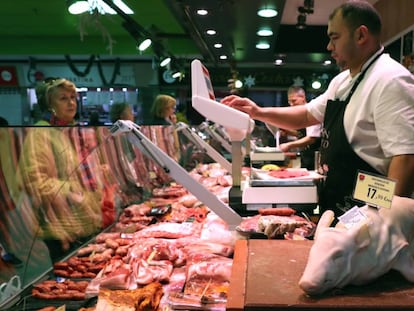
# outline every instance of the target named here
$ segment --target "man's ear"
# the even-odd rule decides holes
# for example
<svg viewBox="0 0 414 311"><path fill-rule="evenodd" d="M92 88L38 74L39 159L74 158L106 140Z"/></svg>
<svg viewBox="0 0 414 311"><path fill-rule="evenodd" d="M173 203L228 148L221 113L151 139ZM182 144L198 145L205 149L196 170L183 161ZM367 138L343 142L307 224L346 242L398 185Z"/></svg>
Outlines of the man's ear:
<svg viewBox="0 0 414 311"><path fill-rule="evenodd" d="M360 25L355 31L354 35L356 39L359 43L362 43L366 41L368 37L369 32L368 28L364 25Z"/></svg>

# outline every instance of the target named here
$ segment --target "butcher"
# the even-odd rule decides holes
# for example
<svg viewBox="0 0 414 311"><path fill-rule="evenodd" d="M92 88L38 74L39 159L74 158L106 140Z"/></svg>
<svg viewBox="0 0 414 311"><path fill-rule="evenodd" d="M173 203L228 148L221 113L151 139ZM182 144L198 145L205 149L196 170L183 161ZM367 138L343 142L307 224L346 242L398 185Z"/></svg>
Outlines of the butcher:
<svg viewBox="0 0 414 311"><path fill-rule="evenodd" d="M321 164L322 172L326 177L319 198L320 211L333 210L338 217L348 209L361 204L352 200L352 194L358 170L386 176L396 181L395 195L410 197L414 190L414 77L407 69L385 52L381 40L381 19L377 11L369 2L363 0L345 1L335 9L329 17L327 34L329 38L327 48L342 71L333 78L325 92L305 105L286 107L261 107L249 99L231 95L222 99L222 103L246 113L252 118L280 128L298 129L322 123Z"/></svg>

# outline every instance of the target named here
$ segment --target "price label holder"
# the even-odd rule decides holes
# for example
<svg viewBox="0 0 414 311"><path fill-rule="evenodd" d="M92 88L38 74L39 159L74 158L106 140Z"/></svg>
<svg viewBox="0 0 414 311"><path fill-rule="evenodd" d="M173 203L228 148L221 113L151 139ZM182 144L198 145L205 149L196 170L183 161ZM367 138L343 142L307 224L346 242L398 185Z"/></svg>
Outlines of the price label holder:
<svg viewBox="0 0 414 311"><path fill-rule="evenodd" d="M368 205L379 208L391 208L392 199L395 191L396 181L390 179L383 176L375 175L363 171L359 171L357 175L356 182L354 190L354 198L364 202Z"/></svg>

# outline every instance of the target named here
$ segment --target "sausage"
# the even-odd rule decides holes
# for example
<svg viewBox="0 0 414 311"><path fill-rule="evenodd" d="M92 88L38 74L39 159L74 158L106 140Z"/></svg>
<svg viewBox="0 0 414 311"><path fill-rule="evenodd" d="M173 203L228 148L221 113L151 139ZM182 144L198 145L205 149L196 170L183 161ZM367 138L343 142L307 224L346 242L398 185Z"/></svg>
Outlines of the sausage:
<svg viewBox="0 0 414 311"><path fill-rule="evenodd" d="M275 208L264 208L258 209L258 213L261 215L267 215L286 216L290 216L294 214L295 214L296 211L294 209L287 207L277 207Z"/></svg>

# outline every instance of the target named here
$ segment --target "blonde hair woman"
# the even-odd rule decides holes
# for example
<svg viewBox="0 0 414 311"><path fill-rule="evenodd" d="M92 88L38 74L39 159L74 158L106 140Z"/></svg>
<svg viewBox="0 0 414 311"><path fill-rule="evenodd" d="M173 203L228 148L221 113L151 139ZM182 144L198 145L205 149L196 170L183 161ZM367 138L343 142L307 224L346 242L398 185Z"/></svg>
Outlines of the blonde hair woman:
<svg viewBox="0 0 414 311"><path fill-rule="evenodd" d="M152 119L150 124L155 125L169 125L173 124L173 120L172 120L171 116L175 114L176 100L174 97L163 94L159 94L155 99L151 111L152 115Z"/></svg>
<svg viewBox="0 0 414 311"><path fill-rule="evenodd" d="M75 84L67 79L59 78L49 78L36 87L36 94L39 107L42 112L42 120L38 121L35 125L41 125L45 126L49 125L62 126L71 125L75 124L75 116L77 112L77 93Z"/></svg>
<svg viewBox="0 0 414 311"><path fill-rule="evenodd" d="M101 202L102 196L101 188L91 191L85 187L77 174L82 167L82 163L68 135L79 128L71 126L75 123L75 115L77 111L77 94L75 85L71 81L64 79L52 79L38 86L36 90L38 103L43 112L43 119L36 123L37 126L29 129L25 138L20 159L21 184L29 195L39 226L37 234L39 238L43 239L49 249L50 256L53 261L59 260L70 251L78 247L88 240L102 228Z"/></svg>

